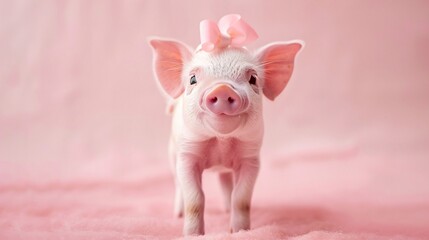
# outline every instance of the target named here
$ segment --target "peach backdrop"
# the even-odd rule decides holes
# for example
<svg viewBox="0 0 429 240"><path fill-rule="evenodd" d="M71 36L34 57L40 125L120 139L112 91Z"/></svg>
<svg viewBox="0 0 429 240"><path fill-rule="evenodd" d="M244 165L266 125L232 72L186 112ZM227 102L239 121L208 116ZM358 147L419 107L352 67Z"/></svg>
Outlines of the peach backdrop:
<svg viewBox="0 0 429 240"><path fill-rule="evenodd" d="M199 43L198 25L200 20L208 18L215 20L228 13L239 13L258 31L260 39L248 47L254 49L273 41L299 39L306 41L306 47L298 58L292 79L285 91L275 102L265 101L266 135L262 154L264 168L254 197L262 201L265 197L258 193L264 186L286 188L285 192L293 198L311 202L315 193L321 199L331 199L341 195L337 200L378 204L422 206L429 210L429 1L230 1L223 0L201 1L5 1L0 1L0 173L3 177L3 185L32 177L60 174L56 177L75 178L78 170L84 175L123 176L129 173L145 175L153 167L167 168L166 152L170 120L165 114L165 102L156 85L151 69L152 55L145 38L152 35L179 39L194 47ZM284 169L273 182L269 182L271 167ZM362 189L366 191L362 199L355 199Z"/></svg>

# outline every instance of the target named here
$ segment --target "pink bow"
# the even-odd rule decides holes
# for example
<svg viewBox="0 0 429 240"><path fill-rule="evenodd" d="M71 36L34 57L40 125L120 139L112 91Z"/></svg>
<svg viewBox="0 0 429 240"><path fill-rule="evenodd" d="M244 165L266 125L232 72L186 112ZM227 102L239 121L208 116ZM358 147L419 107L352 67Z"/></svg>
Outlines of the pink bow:
<svg viewBox="0 0 429 240"><path fill-rule="evenodd" d="M242 20L240 15L236 14L231 14L225 16L221 18L217 24L213 21L207 19L200 22L200 32L201 46L202 50L209 52L217 48L221 49L229 46L236 47L241 47L256 40L259 37L253 28L243 20Z"/></svg>

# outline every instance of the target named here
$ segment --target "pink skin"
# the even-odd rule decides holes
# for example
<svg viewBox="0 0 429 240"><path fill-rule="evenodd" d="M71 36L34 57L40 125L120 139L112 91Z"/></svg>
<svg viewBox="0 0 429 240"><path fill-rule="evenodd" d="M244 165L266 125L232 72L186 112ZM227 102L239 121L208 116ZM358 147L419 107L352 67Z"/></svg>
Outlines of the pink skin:
<svg viewBox="0 0 429 240"><path fill-rule="evenodd" d="M203 51L193 51L184 44L174 40L150 39L154 54L154 72L161 87L171 100L169 108L173 120L169 151L176 183L175 215L179 217L184 216L184 226L183 231L185 235L195 235L204 234L204 195L201 185L202 172L206 169L218 171L224 195L226 209L231 211L230 227L232 232L250 229L250 208L253 189L259 169L259 154L263 136L262 95L273 101L284 89L292 74L295 56L303 46L301 41L273 43L264 47L254 54L243 48L228 48L208 53Z"/></svg>
<svg viewBox="0 0 429 240"><path fill-rule="evenodd" d="M214 88L207 91L205 97L203 97L203 103L208 110L213 113L219 115L227 115L232 116L236 115L240 113L239 111L243 108L242 105L245 101L243 101L239 95L234 90L231 86L224 84L217 84Z"/></svg>

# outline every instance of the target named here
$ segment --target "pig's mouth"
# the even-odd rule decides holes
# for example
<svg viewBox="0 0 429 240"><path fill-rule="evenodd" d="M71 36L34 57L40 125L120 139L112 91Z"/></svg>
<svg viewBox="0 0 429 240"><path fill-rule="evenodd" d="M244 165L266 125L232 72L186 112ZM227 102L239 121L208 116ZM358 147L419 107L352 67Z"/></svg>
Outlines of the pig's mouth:
<svg viewBox="0 0 429 240"><path fill-rule="evenodd" d="M212 114L208 113L210 114L204 114L203 121L206 126L215 132L221 134L229 134L233 132L241 126L246 120L246 115L248 115L244 113L235 115L219 114Z"/></svg>

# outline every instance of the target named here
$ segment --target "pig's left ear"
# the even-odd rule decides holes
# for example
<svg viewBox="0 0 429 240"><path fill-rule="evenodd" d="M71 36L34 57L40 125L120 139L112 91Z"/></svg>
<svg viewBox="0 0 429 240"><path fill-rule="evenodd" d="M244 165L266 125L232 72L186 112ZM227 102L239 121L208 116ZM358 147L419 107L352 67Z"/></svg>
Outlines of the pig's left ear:
<svg viewBox="0 0 429 240"><path fill-rule="evenodd" d="M184 89L181 78L182 73L183 69L185 63L191 59L192 55L190 48L184 44L178 41L172 40L151 38L147 40L153 49L154 57L153 63L154 71L158 81L163 89L167 94L173 98L177 98L183 93Z"/></svg>
<svg viewBox="0 0 429 240"><path fill-rule="evenodd" d="M258 51L256 55L257 59L263 70L264 77L263 92L268 99L273 100L279 95L286 86L292 74L294 66L294 61L297 54L304 45L303 41L295 40L297 41L283 42L279 42L270 44L263 47Z"/></svg>

